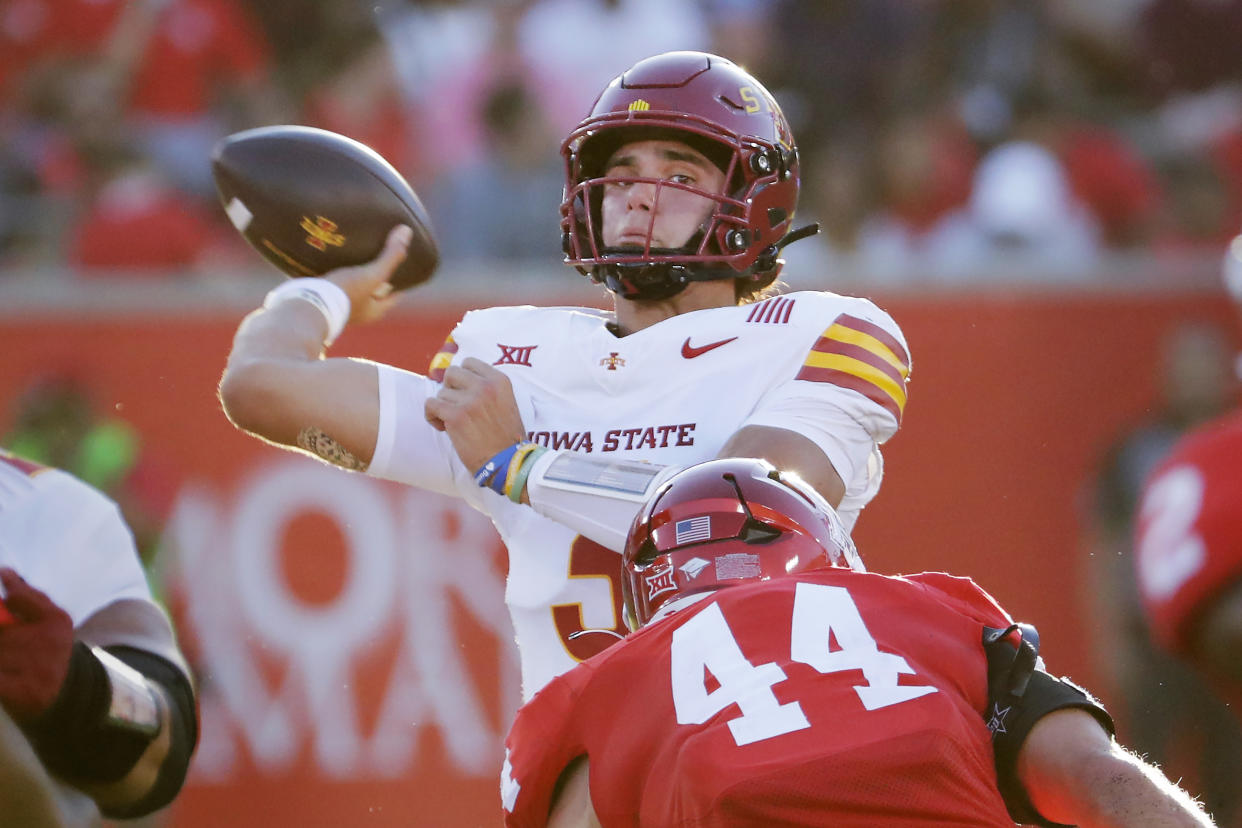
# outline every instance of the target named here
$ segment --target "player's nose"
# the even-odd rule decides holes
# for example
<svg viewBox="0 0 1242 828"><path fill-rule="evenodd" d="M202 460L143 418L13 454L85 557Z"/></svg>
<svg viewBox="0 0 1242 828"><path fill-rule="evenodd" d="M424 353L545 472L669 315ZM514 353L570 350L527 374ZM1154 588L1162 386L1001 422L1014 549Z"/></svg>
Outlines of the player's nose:
<svg viewBox="0 0 1242 828"><path fill-rule="evenodd" d="M648 211L653 208L658 197L658 185L649 181L640 181L633 184L627 191L627 209Z"/></svg>

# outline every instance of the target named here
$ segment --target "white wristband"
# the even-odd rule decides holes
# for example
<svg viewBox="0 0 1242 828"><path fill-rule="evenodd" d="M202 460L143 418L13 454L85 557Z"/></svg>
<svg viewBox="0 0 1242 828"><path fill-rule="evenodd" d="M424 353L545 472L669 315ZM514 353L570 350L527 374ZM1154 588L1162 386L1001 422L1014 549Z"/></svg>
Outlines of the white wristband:
<svg viewBox="0 0 1242 828"><path fill-rule="evenodd" d="M328 324L329 330L324 342L325 346L330 346L340 334L348 321L351 313L351 302L344 290L329 280L315 277L301 277L287 280L266 294L262 308L269 309L280 303L290 299L301 299L314 305L323 315Z"/></svg>

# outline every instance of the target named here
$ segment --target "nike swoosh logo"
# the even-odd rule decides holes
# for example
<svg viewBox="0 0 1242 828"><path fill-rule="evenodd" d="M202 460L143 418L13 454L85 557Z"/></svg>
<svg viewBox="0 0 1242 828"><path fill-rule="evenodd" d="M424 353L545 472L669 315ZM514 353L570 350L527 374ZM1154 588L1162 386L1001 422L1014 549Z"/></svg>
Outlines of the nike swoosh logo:
<svg viewBox="0 0 1242 828"><path fill-rule="evenodd" d="M733 337L698 347L691 346L690 338L687 338L683 344L681 351L682 356L687 359L691 359L699 356L712 350L727 344L737 339L737 336Z"/></svg>

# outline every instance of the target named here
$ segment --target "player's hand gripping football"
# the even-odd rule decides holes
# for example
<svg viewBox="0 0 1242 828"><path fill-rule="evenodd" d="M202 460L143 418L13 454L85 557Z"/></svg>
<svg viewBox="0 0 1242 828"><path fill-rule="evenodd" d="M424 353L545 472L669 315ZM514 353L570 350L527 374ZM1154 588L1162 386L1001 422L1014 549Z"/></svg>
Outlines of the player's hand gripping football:
<svg viewBox="0 0 1242 828"><path fill-rule="evenodd" d="M344 290L351 300L350 324L377 320L390 310L398 298L389 280L396 269L406 258L409 244L413 234L409 226L399 225L389 232L383 250L376 258L365 264L333 270L324 275Z"/></svg>
<svg viewBox="0 0 1242 828"><path fill-rule="evenodd" d="M41 591L30 585L12 569L4 568L0 570L0 580L5 592L4 603L13 620L0 625L0 703L19 724L27 724L34 721L53 704L67 676L74 643L74 631L70 616Z"/></svg>
<svg viewBox="0 0 1242 828"><path fill-rule="evenodd" d="M440 389L436 396L428 399L425 405L425 418L436 428L448 434L462 463L473 472L506 447L525 439L525 432L509 378L501 371L481 360L471 357L447 369Z"/></svg>

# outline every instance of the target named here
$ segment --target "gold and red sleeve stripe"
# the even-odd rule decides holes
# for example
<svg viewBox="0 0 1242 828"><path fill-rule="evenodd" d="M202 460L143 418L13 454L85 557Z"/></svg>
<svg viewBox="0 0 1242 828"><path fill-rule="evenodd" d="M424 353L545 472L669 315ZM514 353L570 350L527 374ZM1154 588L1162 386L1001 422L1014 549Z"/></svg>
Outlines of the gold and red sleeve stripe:
<svg viewBox="0 0 1242 828"><path fill-rule="evenodd" d="M33 476L48 469L40 464L29 461L0 449L0 461L15 468L27 476Z"/></svg>
<svg viewBox="0 0 1242 828"><path fill-rule="evenodd" d="M796 379L834 384L860 393L883 407L900 421L907 399L906 385L909 374L909 358L905 349L897 339L877 325L849 315L841 315L821 336L809 353Z"/></svg>
<svg viewBox="0 0 1242 828"><path fill-rule="evenodd" d="M458 350L458 346L450 335L446 340L444 344L431 361L427 377L437 382L442 382L447 368Z"/></svg>

